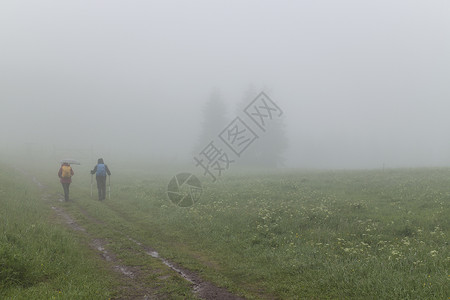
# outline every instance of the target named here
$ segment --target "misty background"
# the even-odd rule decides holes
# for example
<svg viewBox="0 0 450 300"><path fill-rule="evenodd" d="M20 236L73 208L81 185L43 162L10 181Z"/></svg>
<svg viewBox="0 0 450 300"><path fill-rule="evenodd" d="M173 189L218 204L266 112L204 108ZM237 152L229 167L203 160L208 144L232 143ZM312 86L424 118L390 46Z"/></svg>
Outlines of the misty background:
<svg viewBox="0 0 450 300"><path fill-rule="evenodd" d="M267 1L262 0L192 1L11 1L0 2L0 151L4 158L11 154L31 155L35 152L62 155L68 149L91 150L111 163L111 159L132 159L153 161L190 162L202 132L205 106L216 90L220 95L228 122L234 118L251 85L258 92L264 90L284 112L284 125L288 146L283 154L285 167L312 168L360 168L450 166L450 1L393 1Z"/></svg>

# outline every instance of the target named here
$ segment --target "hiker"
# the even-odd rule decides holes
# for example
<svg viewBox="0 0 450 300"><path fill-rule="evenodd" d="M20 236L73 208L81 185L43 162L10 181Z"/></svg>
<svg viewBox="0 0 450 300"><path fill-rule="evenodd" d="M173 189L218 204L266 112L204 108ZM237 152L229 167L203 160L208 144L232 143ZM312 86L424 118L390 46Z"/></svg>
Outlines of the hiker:
<svg viewBox="0 0 450 300"><path fill-rule="evenodd" d="M96 179L97 183L98 193L99 200L104 200L106 197L106 175L110 176L112 174L111 173L108 167L104 162L102 158L99 158L97 164L94 168L90 173L92 174L96 173Z"/></svg>
<svg viewBox="0 0 450 300"><path fill-rule="evenodd" d="M69 187L71 182L71 178L74 174L74 172L69 163L65 162L63 162L59 170L58 175L58 176L63 187L64 193L65 201L69 201Z"/></svg>

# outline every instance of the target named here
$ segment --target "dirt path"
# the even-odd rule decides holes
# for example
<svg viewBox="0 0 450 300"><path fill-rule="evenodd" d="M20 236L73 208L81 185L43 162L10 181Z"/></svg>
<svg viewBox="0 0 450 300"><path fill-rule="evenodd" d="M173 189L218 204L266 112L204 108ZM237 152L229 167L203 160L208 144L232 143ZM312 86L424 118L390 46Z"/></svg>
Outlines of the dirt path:
<svg viewBox="0 0 450 300"><path fill-rule="evenodd" d="M120 274L120 280L122 283L118 299L162 299L168 297L158 289L145 282L149 272L157 272L154 270L144 270L135 266L128 266L121 261L116 254L109 250L107 246L111 242L104 238L95 236L77 223L62 207L58 206L54 195L49 194L45 190L45 186L38 181L35 176L31 176L32 180L42 190L42 199L52 202L51 208L62 222L71 229L85 235L89 241L89 246L93 249L110 265L112 270ZM133 239L129 236L128 239L140 247L141 251L147 255L149 259L155 259L161 261L162 263L191 284L193 293L201 299L244 299L231 293L225 289L218 287L207 281L201 279L199 275L180 266L160 256L160 254L151 247ZM102 222L89 215L88 212L80 207L80 211L90 223L101 224ZM23 171L18 169L20 172L30 176Z"/></svg>

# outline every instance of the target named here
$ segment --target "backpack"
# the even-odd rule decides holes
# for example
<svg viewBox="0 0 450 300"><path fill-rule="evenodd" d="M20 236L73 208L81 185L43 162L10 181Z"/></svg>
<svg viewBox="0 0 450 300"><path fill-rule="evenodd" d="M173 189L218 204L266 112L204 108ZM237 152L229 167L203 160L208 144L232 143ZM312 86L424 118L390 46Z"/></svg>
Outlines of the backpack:
<svg viewBox="0 0 450 300"><path fill-rule="evenodd" d="M97 167L96 176L106 176L106 168L105 164L98 164Z"/></svg>
<svg viewBox="0 0 450 300"><path fill-rule="evenodd" d="M66 178L70 178L71 176L71 167L69 166L64 165L61 167L62 171L61 177Z"/></svg>

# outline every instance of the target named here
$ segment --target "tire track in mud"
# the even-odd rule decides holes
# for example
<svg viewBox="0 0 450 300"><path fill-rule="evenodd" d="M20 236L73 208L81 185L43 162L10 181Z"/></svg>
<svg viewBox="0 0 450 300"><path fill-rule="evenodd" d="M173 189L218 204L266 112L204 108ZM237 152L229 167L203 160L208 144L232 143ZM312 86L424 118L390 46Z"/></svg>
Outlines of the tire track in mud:
<svg viewBox="0 0 450 300"><path fill-rule="evenodd" d="M87 236L90 241L89 246L98 252L104 260L111 264L114 271L120 273L125 285L122 287L125 295L120 295L120 299L160 299L161 295L164 299L164 295L158 293L158 290L145 284L140 277L138 268L123 265L114 253L104 248L109 244L108 240L102 238L94 237L83 227L78 224L63 208L53 205L51 207L57 216L61 218L68 227ZM121 232L111 228L115 232L127 238L134 243L142 248L144 253L154 259L158 259L165 265L191 284L193 293L199 298L208 300L217 299L232 300L245 299L231 293L227 290L202 279L199 275L180 266L160 256L158 252L152 248L126 235ZM45 186L37 180L36 176L31 176L34 183L38 186L42 193L42 200L53 201L54 195L53 196L45 192ZM102 224L103 222L93 217L77 203L79 210L91 223ZM16 170L29 177L30 175L23 170L16 168Z"/></svg>
<svg viewBox="0 0 450 300"><path fill-rule="evenodd" d="M97 251L102 258L103 259L110 264L113 270L121 275L121 280L123 284L119 295L120 299L157 299L157 290L146 285L143 282L139 276L139 270L135 268L122 263L113 252L107 250L106 246L111 243L106 239L94 237L83 227L81 226L67 213L63 209L59 207L52 206L53 209L58 217L60 217L68 227L75 231L79 231L87 237L89 241L89 247Z"/></svg>
<svg viewBox="0 0 450 300"><path fill-rule="evenodd" d="M150 287L138 276L139 272L137 268L128 266L124 264L117 258L115 254L109 251L104 248L110 243L105 239L97 238L92 236L86 229L78 224L63 208L53 205L50 207L60 219L71 229L79 232L83 235L90 241L88 245L99 253L101 257L111 265L112 270L120 274L122 283L119 292L118 299L155 299L166 298L158 292L157 288ZM41 197L43 200L53 202L56 196L60 202L61 200L61 195L57 194L50 194L45 191L46 187L35 178L37 177L31 176L34 183L38 186L42 193ZM16 170L25 175L30 176L22 170L16 168Z"/></svg>
<svg viewBox="0 0 450 300"><path fill-rule="evenodd" d="M193 285L193 290L196 295L202 299L245 299L232 294L224 288L218 287L207 281L202 280L197 274L182 267L160 256L158 252L149 247L145 246L141 243L129 237L128 237L131 241L142 247L147 255L160 260L167 266L177 273L182 277L188 281Z"/></svg>
<svg viewBox="0 0 450 300"><path fill-rule="evenodd" d="M224 288L216 286L210 282L204 280L197 274L178 265L163 257L154 249L136 240L120 231L110 228L113 231L117 234L121 235L141 247L145 254L161 261L165 265L187 281L191 283L194 294L199 298L208 300L213 299L236 300L241 300L245 298L234 295ZM81 208L80 204L76 204L84 216L93 223L102 224L103 222L89 215L87 211ZM110 207L109 207L113 212L118 213ZM127 219L123 216L120 216L125 220Z"/></svg>

